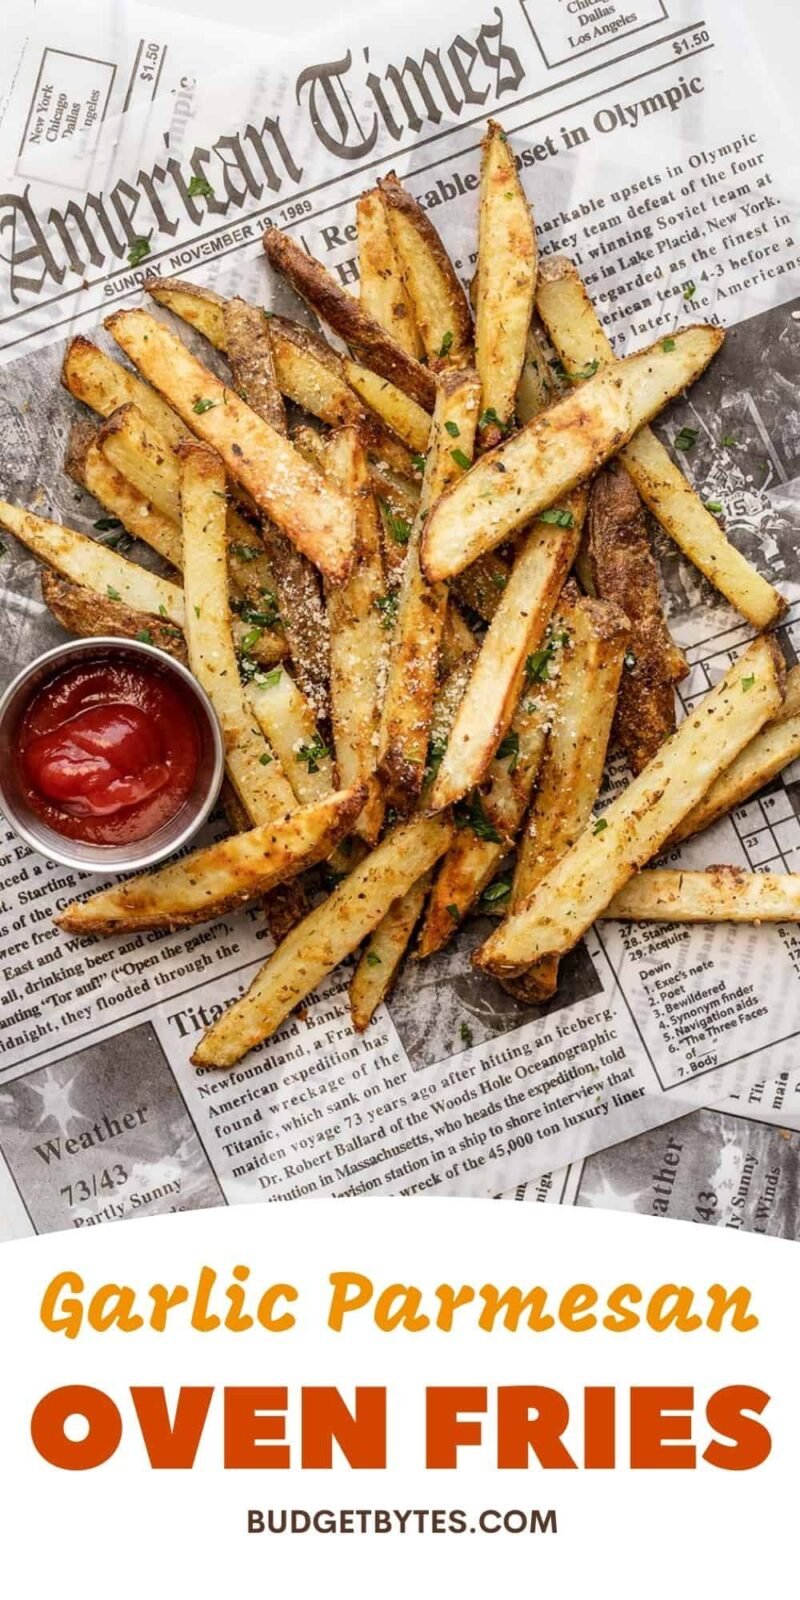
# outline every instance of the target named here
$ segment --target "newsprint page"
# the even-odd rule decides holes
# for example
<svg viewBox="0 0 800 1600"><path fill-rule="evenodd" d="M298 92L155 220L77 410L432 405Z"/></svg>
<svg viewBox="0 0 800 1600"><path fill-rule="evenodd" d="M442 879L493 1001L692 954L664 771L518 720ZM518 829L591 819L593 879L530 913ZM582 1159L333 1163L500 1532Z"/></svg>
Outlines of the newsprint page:
<svg viewBox="0 0 800 1600"><path fill-rule="evenodd" d="M350 288L358 284L353 205L360 192L393 167L430 214L466 283L474 272L479 145L487 117L498 116L508 134L535 214L541 254L566 253L578 264L619 355L699 318L724 324L728 340L706 376L656 426L668 447L686 426L698 436L681 463L706 500L722 505L729 538L782 589L790 606L779 634L789 665L800 653L800 269L796 107L783 107L770 74L770 50L797 56L800 28L789 4L780 45L760 36L758 5L703 0L407 0L300 38L236 30L132 5L40 5L5 61L0 139L0 486L3 496L97 536L101 511L64 473L66 438L80 408L58 383L65 343L79 331L114 349L101 324L109 309L138 303L145 274L176 274L306 317L266 265L259 239L268 220L286 229ZM491 922L470 920L441 957L409 962L363 1038L350 1030L346 967L336 971L303 1011L232 1071L197 1070L188 1060L201 1029L246 988L271 946L260 908L197 929L102 940L61 935L52 915L78 893L100 885L32 855L0 818L0 1237L95 1225L159 1212L323 1194L438 1193L617 1207L800 1238L800 935L794 926L597 925L566 961L556 1000L524 1009L469 963ZM679 690L684 712L716 682L745 645L750 631L655 529L669 623L692 668ZM723 862L769 871L800 871L800 763L738 811L667 859L694 867ZM37 563L7 538L1 566L1 682L64 635L41 602ZM144 236L151 247L145 264L130 266L132 244ZM198 335L182 330L211 366L218 360ZM612 763L604 801L624 776Z"/></svg>

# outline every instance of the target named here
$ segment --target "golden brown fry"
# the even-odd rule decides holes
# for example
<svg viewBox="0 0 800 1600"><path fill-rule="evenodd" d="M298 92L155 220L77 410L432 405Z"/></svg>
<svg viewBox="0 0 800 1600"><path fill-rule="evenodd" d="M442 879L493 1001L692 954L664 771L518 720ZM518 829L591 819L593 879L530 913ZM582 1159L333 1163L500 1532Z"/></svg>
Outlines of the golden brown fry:
<svg viewBox="0 0 800 1600"><path fill-rule="evenodd" d="M785 700L776 717L767 724L715 781L699 803L682 821L668 841L671 846L710 826L722 816L738 807L770 781L791 762L800 757L800 667L795 667L787 675Z"/></svg>
<svg viewBox="0 0 800 1600"><path fill-rule="evenodd" d="M360 299L365 311L401 345L409 355L418 360L424 352L393 243L384 201L379 190L374 189L363 194L356 204L356 222L359 258Z"/></svg>
<svg viewBox="0 0 800 1600"><path fill-rule="evenodd" d="M553 373L544 354L535 332L531 326L526 337L525 358L516 394L515 411L519 423L524 426L543 410L554 397L557 391Z"/></svg>
<svg viewBox="0 0 800 1600"><path fill-rule="evenodd" d="M299 689L285 665L268 671L258 670L249 677L245 687L245 700L251 707L257 724L277 757L300 804L308 804L333 792L336 785L336 772L333 760L318 728L312 705Z"/></svg>
<svg viewBox="0 0 800 1600"><path fill-rule="evenodd" d="M675 728L675 649L669 634L661 603L657 569L639 496L628 474L619 462L611 462L599 473L591 488L587 521L587 550L595 595L616 603L630 619L631 630L625 671L621 681L613 732L634 775L640 772ZM683 677L689 669L681 655Z"/></svg>
<svg viewBox="0 0 800 1600"><path fill-rule="evenodd" d="M171 448L175 448L191 434L176 414L157 393L128 369L123 367L104 351L82 336L78 336L69 343L62 367L62 382L71 394L101 416L108 417L122 405L135 404L151 425L157 429Z"/></svg>
<svg viewBox="0 0 800 1600"><path fill-rule="evenodd" d="M370 485L367 461L356 430L349 428L334 434L325 448L330 474L357 506L357 549L353 572L347 583L327 591L331 646L331 713L337 765L343 785L363 784L368 798L354 831L369 844L375 844L383 823L385 804L376 771L380 720L380 693L387 655L387 632L384 627L386 599L380 544L380 521Z"/></svg>
<svg viewBox="0 0 800 1600"><path fill-rule="evenodd" d="M366 313L355 298L344 290L322 264L306 254L294 240L276 228L268 227L263 238L264 250L271 265L284 276L298 295L345 341L355 358L406 392L425 409L431 411L435 401L434 375L412 357Z"/></svg>
<svg viewBox="0 0 800 1600"><path fill-rule="evenodd" d="M351 360L346 360L343 365L346 376L352 388L365 403L410 450L417 454L424 454L428 448L431 426L431 415L413 399L384 377Z"/></svg>
<svg viewBox="0 0 800 1600"><path fill-rule="evenodd" d="M152 645L186 664L187 654L183 634L179 629L162 618L134 610L120 601L114 601L85 586L67 579L46 567L42 567L40 577L43 600L54 617L67 631L82 637L108 636L137 640Z"/></svg>
<svg viewBox="0 0 800 1600"><path fill-rule="evenodd" d="M475 334L475 362L482 384L482 424L479 437L482 449L499 444L513 418L515 400L525 361L537 271L537 245L532 215L506 135L498 123L490 121L483 141L480 185Z"/></svg>
<svg viewBox="0 0 800 1600"><path fill-rule="evenodd" d="M705 576L756 628L767 628L785 611L785 603L775 588L757 572L727 538L723 529L650 429L642 428L622 453L622 460L645 504L684 553ZM612 348L575 266L563 257L550 257L541 266L537 290L537 306L551 338L568 371L576 372L596 364L602 367L614 360Z"/></svg>
<svg viewBox="0 0 800 1600"><path fill-rule="evenodd" d="M800 874L752 873L736 866L718 865L703 871L652 869L636 874L612 900L603 915L608 918L681 922L800 922Z"/></svg>
<svg viewBox="0 0 800 1600"><path fill-rule="evenodd" d="M120 600L134 610L162 616L182 630L185 622L184 598L181 589L171 582L154 574L84 534L41 518L5 502L0 502L0 524L17 537L26 547L63 576L90 589L111 601Z"/></svg>
<svg viewBox="0 0 800 1600"><path fill-rule="evenodd" d="M434 419L433 440L427 459L419 511L410 537L401 588L381 720L379 766L388 803L405 816L418 800L424 777L442 633L447 605L446 585L429 585L419 565L419 537L428 506L462 473L472 457L480 394L477 375L466 368L441 375Z"/></svg>
<svg viewBox="0 0 800 1600"><path fill-rule="evenodd" d="M70 933L97 934L187 927L235 912L278 885L325 859L349 829L364 799L362 790L344 790L250 830L236 834L153 872L140 875L67 906L55 919L61 929Z"/></svg>
<svg viewBox="0 0 800 1600"><path fill-rule="evenodd" d="M555 527L537 521L526 534L477 659L469 686L458 712L444 757L427 802L432 809L439 809L460 799L481 782L512 718L526 672L526 662L539 645L575 556L586 506L585 492L581 490L570 496L563 512L568 525Z"/></svg>
<svg viewBox="0 0 800 1600"><path fill-rule="evenodd" d="M475 964L501 977L514 976L545 955L561 955L571 948L629 879L651 859L716 778L776 712L784 697L785 665L775 640L765 635L751 644L710 694L690 714L645 769L587 829L521 905L475 954Z"/></svg>
<svg viewBox="0 0 800 1600"><path fill-rule="evenodd" d="M207 443L219 451L228 471L252 496L261 511L272 519L332 581L343 581L350 571L355 535L353 511L348 502L298 455L290 443L248 408L236 395L198 362L176 336L144 310L132 310L113 313L105 325L138 369L173 402L186 423Z"/></svg>
<svg viewBox="0 0 800 1600"><path fill-rule="evenodd" d="M438 233L419 204L392 173L380 181L379 187L388 212L390 230L429 365L434 370L455 366L470 366L473 360L472 320L466 296Z"/></svg>
<svg viewBox="0 0 800 1600"><path fill-rule="evenodd" d="M509 579L510 565L494 552L489 552L470 566L455 579L452 587L457 596L486 621L492 620Z"/></svg>
<svg viewBox="0 0 800 1600"><path fill-rule="evenodd" d="M197 1065L231 1066L275 1031L294 1008L304 1000L330 971L353 952L381 921L393 903L410 889L447 848L453 828L444 818L416 819L397 827L348 876L327 899L297 926L273 953L242 999L234 1003L203 1037L192 1058Z"/></svg>
<svg viewBox="0 0 800 1600"><path fill-rule="evenodd" d="M472 470L433 507L423 534L422 561L430 581L437 581L453 576L542 511L555 507L570 490L594 474L637 430L702 372L724 340L722 330L698 325L676 333L667 350L664 340L592 375L496 449L479 458Z"/></svg>
<svg viewBox="0 0 800 1600"><path fill-rule="evenodd" d="M456 605L450 597L446 612L441 641L439 666L440 678L446 677L466 657L473 658L478 650L478 641Z"/></svg>
<svg viewBox="0 0 800 1600"><path fill-rule="evenodd" d="M108 514L118 520L129 534L144 541L176 569L182 565L182 541L177 523L166 516L128 481L104 455L99 442L99 430L86 422L73 424L69 437L64 467L69 476L95 498Z"/></svg>
<svg viewBox="0 0 800 1600"><path fill-rule="evenodd" d="M431 880L430 870L420 877L403 896L394 902L366 942L351 980L349 991L351 1017L354 1028L361 1033L366 1029L379 1003L386 999L396 978L420 915Z"/></svg>
<svg viewBox="0 0 800 1600"><path fill-rule="evenodd" d="M461 923L495 875L508 846L479 838L469 826L457 830L450 846L443 859L429 898L416 952L417 959L424 959L443 948L454 935Z"/></svg>

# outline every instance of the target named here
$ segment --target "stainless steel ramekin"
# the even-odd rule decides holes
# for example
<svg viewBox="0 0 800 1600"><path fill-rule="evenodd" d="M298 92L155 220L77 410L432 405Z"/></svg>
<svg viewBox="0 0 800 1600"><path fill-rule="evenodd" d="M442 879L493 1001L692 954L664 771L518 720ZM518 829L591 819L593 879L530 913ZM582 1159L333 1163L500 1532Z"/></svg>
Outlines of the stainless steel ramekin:
<svg viewBox="0 0 800 1600"><path fill-rule="evenodd" d="M21 671L0 698L0 809L21 839L35 851L59 864L88 873L122 873L148 869L185 845L207 818L218 796L224 773L225 752L222 733L216 714L204 690L186 668L165 653L143 642L112 637L99 637L68 642L42 654ZM179 681L193 700L201 741L200 757L193 789L178 812L152 835L123 846L95 845L64 837L46 824L28 805L17 780L17 734L23 715L40 686L62 668L104 660L117 662L143 657L163 673Z"/></svg>

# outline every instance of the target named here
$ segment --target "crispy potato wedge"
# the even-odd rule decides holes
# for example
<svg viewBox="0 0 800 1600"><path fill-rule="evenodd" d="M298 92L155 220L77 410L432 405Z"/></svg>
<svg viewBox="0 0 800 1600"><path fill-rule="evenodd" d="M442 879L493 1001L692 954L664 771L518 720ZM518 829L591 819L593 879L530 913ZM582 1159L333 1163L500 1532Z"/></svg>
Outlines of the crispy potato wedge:
<svg viewBox="0 0 800 1600"><path fill-rule="evenodd" d="M371 410L379 416L387 426L413 453L424 454L428 448L431 426L431 414L398 387L369 369L351 360L344 360L344 370L349 384Z"/></svg>
<svg viewBox="0 0 800 1600"><path fill-rule="evenodd" d="M243 695L231 632L227 590L224 486L225 478L222 460L210 449L193 441L181 446L183 539L184 547L184 591L186 603L186 636L191 669L207 693L219 718L226 744L226 770L253 824L260 825L295 809L294 794L281 767L260 731L252 726L254 719Z"/></svg>
<svg viewBox="0 0 800 1600"><path fill-rule="evenodd" d="M410 356L418 361L423 354L423 348L391 235L385 204L379 190L374 189L363 194L356 203L356 225L359 261L360 295L361 304L369 316L387 331Z"/></svg>
<svg viewBox="0 0 800 1600"><path fill-rule="evenodd" d="M70 432L64 466L69 476L95 498L105 511L118 520L129 534L144 541L178 571L182 563L182 543L179 527L176 522L165 516L120 473L104 455L99 443L99 430L88 423L75 423Z"/></svg>
<svg viewBox="0 0 800 1600"><path fill-rule="evenodd" d="M173 583L154 574L88 536L4 502L0 502L0 524L43 561L63 576L90 589L111 601L119 600L134 610L164 617L181 630L185 626L184 593Z"/></svg>
<svg viewBox="0 0 800 1600"><path fill-rule="evenodd" d="M516 396L526 358L526 345L532 316L537 269L537 247L533 219L507 138L499 124L490 120L483 140L480 181L475 331L475 364L481 380L483 416L478 440L482 448L491 448L500 442L513 418Z"/></svg>
<svg viewBox="0 0 800 1600"><path fill-rule="evenodd" d="M242 999L234 1003L204 1035L192 1058L197 1065L230 1067L256 1045L269 1037L330 971L355 950L384 918L391 905L406 893L447 848L453 829L445 818L415 819L394 829L307 918L293 930L267 961Z"/></svg>
<svg viewBox="0 0 800 1600"><path fill-rule="evenodd" d="M495 876L507 848L504 844L478 838L471 828L465 827L456 832L452 843L442 861L428 901L415 955L417 959L424 959L445 947L480 896Z"/></svg>
<svg viewBox="0 0 800 1600"><path fill-rule="evenodd" d="M62 368L62 383L72 395L102 417L108 417L122 405L134 404L166 441L170 448L175 449L190 433L176 414L152 388L83 336L77 336L68 345Z"/></svg>
<svg viewBox="0 0 800 1600"><path fill-rule="evenodd" d="M543 957L568 952L637 870L648 862L719 775L776 712L784 699L785 665L775 640L765 635L752 643L704 700L697 705L645 769L586 830L534 890L475 954L475 964L499 977L513 977Z"/></svg>
<svg viewBox="0 0 800 1600"><path fill-rule="evenodd" d="M392 173L380 181L379 188L387 209L392 238L429 366L433 371L452 366L470 366L474 361L472 319L467 298L438 233L419 204Z"/></svg>
<svg viewBox="0 0 800 1600"><path fill-rule="evenodd" d="M261 530L272 566L281 618L300 688L310 700L318 716L329 716L330 653L328 620L314 569L309 561L278 528L266 521ZM227 302L224 309L225 342L235 388L252 410L283 435L287 432L285 411L277 380L271 342L269 321L262 311L237 298Z"/></svg>
<svg viewBox="0 0 800 1600"><path fill-rule="evenodd" d="M642 428L622 453L622 460L645 504L682 551L718 591L758 629L768 628L785 611L785 602L775 588L757 572L727 538L725 532L650 428ZM613 351L575 266L563 257L550 257L542 264L537 289L537 307L556 349L568 370L577 371L596 363L602 367L614 360Z"/></svg>
<svg viewBox="0 0 800 1600"><path fill-rule="evenodd" d="M187 927L235 912L273 888L326 858L350 827L364 799L361 790L343 790L248 831L241 832L153 872L134 877L66 907L55 919L62 931L79 934L101 934Z"/></svg>
<svg viewBox="0 0 800 1600"><path fill-rule="evenodd" d="M432 411L435 401L435 380L431 372L407 353L362 307L356 299L345 291L323 265L308 255L293 239L275 227L268 227L263 238L263 246L271 266L285 277L295 291L344 341L356 359L402 389L428 411Z"/></svg>
<svg viewBox="0 0 800 1600"><path fill-rule="evenodd" d="M151 644L185 664L188 659L182 631L162 618L138 611L119 601L112 600L83 585L67 579L47 567L42 567L40 577L43 600L57 621L69 632L85 638L108 636L131 639Z"/></svg>
<svg viewBox="0 0 800 1600"><path fill-rule="evenodd" d="M509 564L494 552L489 552L470 566L453 581L455 595L486 621L492 620L508 582L510 571Z"/></svg>
<svg viewBox="0 0 800 1600"><path fill-rule="evenodd" d="M337 768L343 785L363 784L367 799L354 831L368 844L375 844L383 824L385 805L376 770L380 721L380 690L385 675L388 635L384 627L386 595L381 554L380 519L371 488L366 457L355 429L345 428L333 435L325 449L330 474L357 506L357 549L353 573L345 585L330 587L327 596L331 646L331 713Z"/></svg>
<svg viewBox="0 0 800 1600"><path fill-rule="evenodd" d="M519 423L523 426L529 422L549 404L558 391L553 373L532 326L526 335L525 358L517 389L514 410Z"/></svg>
<svg viewBox="0 0 800 1600"><path fill-rule="evenodd" d="M379 418L365 408L345 380L343 358L324 339L303 325L269 313L270 337L278 384L282 395L318 419L335 427L351 422L360 426L366 444L398 472L411 472L411 460L407 448L384 427ZM210 291L177 279L154 279L147 280L144 286L154 299L205 335L217 349L225 352L224 299Z"/></svg>
<svg viewBox="0 0 800 1600"><path fill-rule="evenodd" d="M424 778L441 642L448 600L446 585L429 585L419 564L419 540L427 508L462 473L472 457L480 394L478 376L467 368L441 374L434 420L433 441L427 459L419 510L409 541L393 637L380 729L379 768L387 800L402 815L408 814L419 797Z"/></svg>
<svg viewBox="0 0 800 1600"><path fill-rule="evenodd" d="M354 514L347 500L307 464L288 441L267 424L193 357L181 341L145 310L114 312L105 325L127 355L156 388L172 400L182 417L198 436L218 451L232 477L245 488L259 506L333 582L345 580L352 563L355 538Z"/></svg>
<svg viewBox="0 0 800 1600"><path fill-rule="evenodd" d="M500 446L481 457L464 479L441 498L428 517L422 540L422 563L431 582L451 577L545 509L557 506L562 497L592 475L648 421L702 372L724 340L722 330L698 325L678 333L667 350L663 341L601 370L567 394Z"/></svg>
<svg viewBox="0 0 800 1600"><path fill-rule="evenodd" d="M392 904L384 917L367 940L361 953L349 989L350 1010L353 1027L362 1033L369 1024L379 1003L386 998L392 987L420 916L431 879L429 870L401 897Z"/></svg>
<svg viewBox="0 0 800 1600"><path fill-rule="evenodd" d="M674 690L676 658L680 660L683 677L689 668L670 638L661 603L658 576L641 501L629 475L619 462L611 462L599 473L591 488L587 521L587 548L594 594L617 603L630 620L631 630L625 670L620 685L613 732L634 775L638 774L676 727Z"/></svg>
<svg viewBox="0 0 800 1600"><path fill-rule="evenodd" d="M582 596L564 610L563 621L568 636L558 656L559 673L554 685L550 731L539 772L537 785L517 854L509 909L513 914L579 837L589 822L601 785L607 749L630 631L629 618L612 602ZM518 977L506 981L509 989L520 1000L536 1004L551 997L557 986L558 956L549 954Z"/></svg>
<svg viewBox="0 0 800 1600"><path fill-rule="evenodd" d="M649 869L635 875L607 906L604 917L629 920L680 922L800 922L800 874L751 873L737 866L718 865L702 871Z"/></svg>
<svg viewBox="0 0 800 1600"><path fill-rule="evenodd" d="M449 675L457 665L463 661L465 657L472 658L476 655L478 648L478 640L456 606L450 598L446 612L441 641L439 666L440 678Z"/></svg>
<svg viewBox="0 0 800 1600"><path fill-rule="evenodd" d="M787 675L785 701L777 714L713 783L698 805L693 808L674 831L668 842L672 846L711 825L723 815L734 810L773 779L790 763L800 757L800 667L794 667Z"/></svg>
<svg viewBox="0 0 800 1600"><path fill-rule="evenodd" d="M286 667L282 666L268 671L256 670L245 684L245 698L251 707L257 723L282 766L299 804L306 805L333 792L336 785L336 769L331 755L320 732L310 702L300 690Z"/></svg>
<svg viewBox="0 0 800 1600"><path fill-rule="evenodd" d="M536 521L524 538L477 659L468 688L455 719L450 739L427 802L432 810L440 809L462 798L483 779L512 718L526 673L526 664L540 644L577 550L586 503L585 491L580 490L571 495L563 511L569 525L556 527Z"/></svg>

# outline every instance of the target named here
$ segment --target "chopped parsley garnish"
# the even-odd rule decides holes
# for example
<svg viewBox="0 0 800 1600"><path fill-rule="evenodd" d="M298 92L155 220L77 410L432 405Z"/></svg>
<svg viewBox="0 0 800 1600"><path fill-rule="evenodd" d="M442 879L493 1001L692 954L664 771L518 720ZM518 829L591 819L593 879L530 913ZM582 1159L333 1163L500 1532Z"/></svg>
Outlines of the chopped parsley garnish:
<svg viewBox="0 0 800 1600"><path fill-rule="evenodd" d="M193 608L196 618L199 619L201 615L201 607L195 604Z"/></svg>
<svg viewBox="0 0 800 1600"><path fill-rule="evenodd" d="M498 760L509 759L509 772L514 772L518 763L519 755L519 733L513 730L509 730L501 741L496 753Z"/></svg>
<svg viewBox="0 0 800 1600"><path fill-rule="evenodd" d="M721 444L722 442L723 447L730 448L735 446L737 442L734 436L727 434L722 437Z"/></svg>
<svg viewBox="0 0 800 1600"><path fill-rule="evenodd" d="M673 351L676 347L676 342L674 338L670 337L667 337L662 340L661 345L662 350L666 353Z"/></svg>
<svg viewBox="0 0 800 1600"><path fill-rule="evenodd" d="M719 501L711 500L704 502L705 508L715 515L720 515L723 511L723 504Z"/></svg>
<svg viewBox="0 0 800 1600"><path fill-rule="evenodd" d="M448 914L454 922L458 922L460 919L460 911L456 904L451 903L446 906L446 909Z"/></svg>
<svg viewBox="0 0 800 1600"><path fill-rule="evenodd" d="M241 644L241 649L246 653L250 653L261 638L263 629L257 626L252 628L242 637Z"/></svg>
<svg viewBox="0 0 800 1600"><path fill-rule="evenodd" d="M675 438L674 445L677 450L684 452L688 452L695 444L699 435L699 429L686 426L683 426Z"/></svg>
<svg viewBox="0 0 800 1600"><path fill-rule="evenodd" d="M485 410L480 417L478 426L482 429L492 425L497 426L504 435L509 432L512 425L511 421L504 423L501 420L495 408L491 407Z"/></svg>
<svg viewBox="0 0 800 1600"><path fill-rule="evenodd" d="M426 766L426 778L433 778L439 770L447 745L446 739L441 736L434 735L430 741Z"/></svg>
<svg viewBox="0 0 800 1600"><path fill-rule="evenodd" d="M462 1041L467 1048L472 1046L474 1039L473 1033L469 1026L463 1021L460 1026L460 1036Z"/></svg>
<svg viewBox="0 0 800 1600"><path fill-rule="evenodd" d="M482 797L479 791L475 789L469 801L460 803L455 809L454 816L457 827L470 827L477 837L484 841L498 844L502 842L499 834L487 816L484 807Z"/></svg>
<svg viewBox="0 0 800 1600"><path fill-rule="evenodd" d="M253 560L261 553L258 547L250 546L239 543L232 543L230 546L231 553L244 562L249 562ZM197 403L193 409L197 410Z"/></svg>
<svg viewBox="0 0 800 1600"><path fill-rule="evenodd" d="M683 299L688 302L692 300L696 293L696 284L690 279L683 288Z"/></svg>
<svg viewBox="0 0 800 1600"><path fill-rule="evenodd" d="M281 680L283 669L279 666L265 672L253 658L245 654L239 658L239 668L242 679L246 682L251 682L257 687L263 688L277 685Z"/></svg>
<svg viewBox="0 0 800 1600"><path fill-rule="evenodd" d="M453 332L449 330L444 334L439 351L439 357L444 359L449 353L453 344Z"/></svg>
<svg viewBox="0 0 800 1600"><path fill-rule="evenodd" d="M162 617L168 617L168 612L166 606L162 604L160 604L158 609L159 613Z"/></svg>
<svg viewBox="0 0 800 1600"><path fill-rule="evenodd" d="M266 750L259 758L259 765L266 766L272 763L272 755Z"/></svg>
<svg viewBox="0 0 800 1600"><path fill-rule="evenodd" d="M376 599L375 606L381 616L382 627L389 632L394 628L397 616L399 600L398 594L391 594Z"/></svg>
<svg viewBox="0 0 800 1600"><path fill-rule="evenodd" d="M526 675L529 682L535 681L544 682L549 680L549 666L555 654L556 646L556 640L550 640L548 643L529 655L526 662Z"/></svg>
<svg viewBox="0 0 800 1600"><path fill-rule="evenodd" d="M752 674L742 678L741 682L743 691L748 692L752 687L755 682L755 675Z"/></svg>
<svg viewBox="0 0 800 1600"><path fill-rule="evenodd" d="M204 414L219 403L209 398L198 398L193 404L192 409L194 413L200 415Z"/></svg>
<svg viewBox="0 0 800 1600"><path fill-rule="evenodd" d="M366 961L369 966L373 967L382 963L381 957L373 950L369 950L366 955Z"/></svg>
<svg viewBox="0 0 800 1600"><path fill-rule="evenodd" d="M386 500L381 500L380 503L387 529L393 541L401 545L408 545L412 525L404 518L398 514L394 513Z"/></svg>
<svg viewBox="0 0 800 1600"><path fill-rule="evenodd" d="M113 601L120 601L121 597L120 593L116 589L109 585L106 591L108 598Z"/></svg>
<svg viewBox="0 0 800 1600"><path fill-rule="evenodd" d="M623 659L624 667L630 671L637 665L637 659L635 653L631 650L627 650Z"/></svg>
<svg viewBox="0 0 800 1600"><path fill-rule="evenodd" d="M499 571L491 572L491 582L494 587L499 590L504 590L508 581L508 575Z"/></svg>
<svg viewBox="0 0 800 1600"><path fill-rule="evenodd" d="M109 532L123 528L123 524L118 518L112 517L102 517L93 523L93 528L99 532Z"/></svg>
<svg viewBox="0 0 800 1600"><path fill-rule="evenodd" d="M320 735L316 734L312 740L301 745L297 751L297 759L306 765L310 774L317 773L320 767L320 762L328 757L329 753L328 749Z"/></svg>
<svg viewBox="0 0 800 1600"><path fill-rule="evenodd" d="M445 423L445 428L450 436L456 438L460 436L460 430L457 424L451 420L447 420Z"/></svg>
<svg viewBox="0 0 800 1600"><path fill-rule="evenodd" d="M464 470L468 470L471 465L469 458L460 448L455 448L450 452L451 457L455 464Z"/></svg>
<svg viewBox="0 0 800 1600"><path fill-rule="evenodd" d="M151 253L151 248L149 240L143 237L134 238L128 253L128 263L131 267L135 267Z"/></svg>
<svg viewBox="0 0 800 1600"><path fill-rule="evenodd" d="M607 829L608 825L607 821L604 817L600 817L594 822L592 830L593 834L596 835L601 833Z"/></svg>
<svg viewBox="0 0 800 1600"><path fill-rule="evenodd" d="M152 645L153 639L151 632L147 629L142 629L135 634L135 639L139 642L144 643L148 645Z"/></svg>
<svg viewBox="0 0 800 1600"><path fill-rule="evenodd" d="M427 459L425 454L413 453L411 457L413 467L416 472L422 474L424 473Z"/></svg>
<svg viewBox="0 0 800 1600"><path fill-rule="evenodd" d="M274 628L280 621L276 595L271 591L264 589L262 593L262 607L257 607L242 599L233 599L232 608L242 621L260 630Z"/></svg>
<svg viewBox="0 0 800 1600"><path fill-rule="evenodd" d="M213 187L205 176L194 174L191 179L188 188L188 193L190 197L213 197L215 192Z"/></svg>
<svg viewBox="0 0 800 1600"><path fill-rule="evenodd" d="M554 507L546 510L541 513L538 520L547 524L551 524L564 528L571 528L574 524L574 518L573 513L566 508L558 507Z"/></svg>
<svg viewBox="0 0 800 1600"><path fill-rule="evenodd" d="M573 371L567 371L567 375L571 382L585 381L595 374L598 370L600 363L598 359L593 359L586 364L583 368Z"/></svg>
<svg viewBox="0 0 800 1600"><path fill-rule="evenodd" d="M481 905L486 907L500 905L510 897L512 887L511 880L502 878L496 880L486 888L481 897Z"/></svg>

